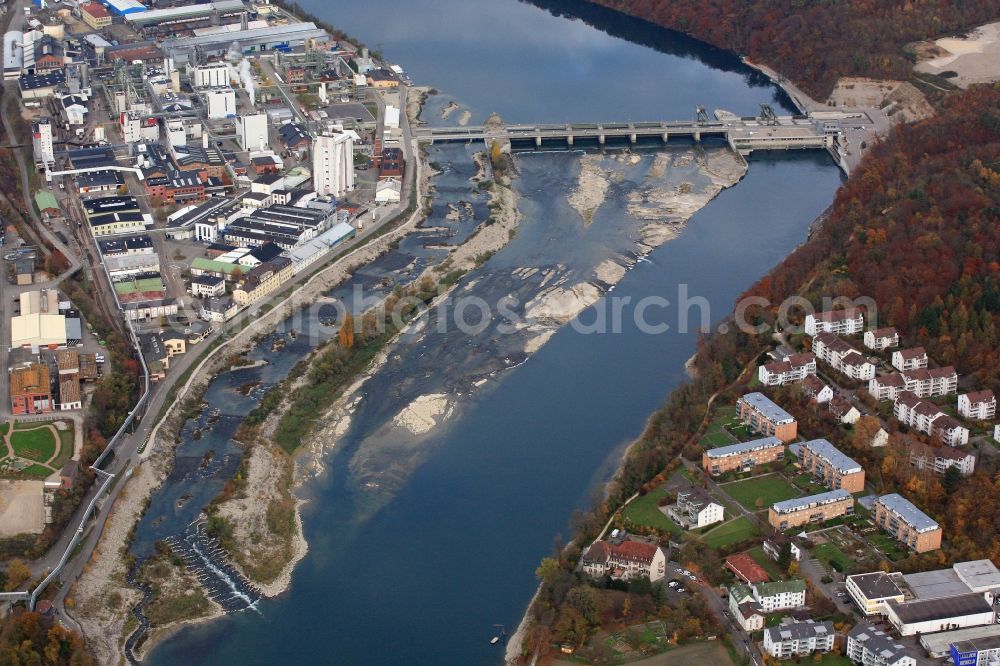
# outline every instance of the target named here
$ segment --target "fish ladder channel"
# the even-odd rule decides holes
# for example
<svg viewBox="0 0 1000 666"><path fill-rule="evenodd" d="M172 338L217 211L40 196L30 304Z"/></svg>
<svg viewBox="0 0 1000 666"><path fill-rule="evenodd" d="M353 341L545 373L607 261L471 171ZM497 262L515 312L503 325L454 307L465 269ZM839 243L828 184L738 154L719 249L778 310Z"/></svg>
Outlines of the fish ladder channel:
<svg viewBox="0 0 1000 666"><path fill-rule="evenodd" d="M208 535L204 520L198 520L190 526L183 536L172 536L164 539L174 553L183 559L187 570L194 574L210 598L214 601L227 613L231 613L251 609L259 613L256 606L262 596L260 590L242 575L229 561L216 539ZM133 665L141 662L134 654L147 637L150 623L144 611L153 598L153 587L137 579L137 573L146 559L134 563L127 577L129 584L142 591L143 595L132 611L139 625L126 640L124 647L125 658Z"/></svg>

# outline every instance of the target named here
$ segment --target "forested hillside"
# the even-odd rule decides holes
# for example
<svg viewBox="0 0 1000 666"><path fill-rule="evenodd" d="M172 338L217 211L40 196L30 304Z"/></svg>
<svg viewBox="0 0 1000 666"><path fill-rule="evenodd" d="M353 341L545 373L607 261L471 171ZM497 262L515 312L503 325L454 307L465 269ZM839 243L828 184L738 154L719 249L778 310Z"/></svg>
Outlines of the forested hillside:
<svg viewBox="0 0 1000 666"><path fill-rule="evenodd" d="M913 342L919 341L939 364L955 364L961 376L975 376L975 384L1000 394L1000 352L997 347L1000 322L1000 86L982 87L944 97L939 115L917 124L900 126L889 140L873 148L837 196L830 216L823 228L750 291L777 302L808 284L804 296L818 300L821 295L871 296L879 304L879 325L894 325Z"/></svg>
<svg viewBox="0 0 1000 666"><path fill-rule="evenodd" d="M868 76L878 78L907 79L914 62L903 47L912 42L967 30L1000 17L1000 7L995 1L917 0L841 0L831 1L768 0L589 0L594 3L685 33L719 47L739 53L789 76L797 85L817 99L826 99L837 79L843 76Z"/></svg>

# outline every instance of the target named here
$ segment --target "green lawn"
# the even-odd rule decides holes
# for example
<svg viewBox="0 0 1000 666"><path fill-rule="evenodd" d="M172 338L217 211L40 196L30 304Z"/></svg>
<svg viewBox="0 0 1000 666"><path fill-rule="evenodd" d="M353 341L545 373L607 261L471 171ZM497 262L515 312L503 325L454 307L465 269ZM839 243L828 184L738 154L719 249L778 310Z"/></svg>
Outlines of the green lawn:
<svg viewBox="0 0 1000 666"><path fill-rule="evenodd" d="M46 462L57 452L57 442L49 427L43 426L33 430L20 430L15 427L15 431L10 437L11 445L17 455L23 458L40 462Z"/></svg>
<svg viewBox="0 0 1000 666"><path fill-rule="evenodd" d="M853 662L846 657L832 653L826 653L823 657L821 661L817 662L813 661L812 658L802 660L804 663L815 664L819 664L819 666L853 666Z"/></svg>
<svg viewBox="0 0 1000 666"><path fill-rule="evenodd" d="M755 534L755 530L754 526L746 516L740 516L739 518L723 524L707 532L703 537L706 544L713 548L718 548L745 540L750 538Z"/></svg>
<svg viewBox="0 0 1000 666"><path fill-rule="evenodd" d="M776 502L797 497L801 494L782 477L776 474L752 478L723 485L722 489L749 511L755 511L765 509Z"/></svg>
<svg viewBox="0 0 1000 666"><path fill-rule="evenodd" d="M44 466L36 464L33 464L20 471L20 474L45 478L52 474L52 470Z"/></svg>
<svg viewBox="0 0 1000 666"><path fill-rule="evenodd" d="M883 532L879 531L871 534L867 536L868 542L886 555L889 559L894 561L905 558L908 553L894 539Z"/></svg>
<svg viewBox="0 0 1000 666"><path fill-rule="evenodd" d="M708 449L716 448L736 443L736 440L726 431L722 429L718 429L710 428L700 440L700 444L703 448Z"/></svg>
<svg viewBox="0 0 1000 666"><path fill-rule="evenodd" d="M666 490L661 487L638 498L628 505L623 512L623 517L629 521L638 525L651 527L655 529L673 534L679 534L683 532L682 528L666 516L658 507L658 502L666 496Z"/></svg>
<svg viewBox="0 0 1000 666"><path fill-rule="evenodd" d="M826 491L825 486L814 482L813 477L810 473L803 473L793 478L793 484L807 494L814 494Z"/></svg>
<svg viewBox="0 0 1000 666"><path fill-rule="evenodd" d="M60 441L60 450L58 456L49 464L57 470L60 470L72 456L74 449L75 440L74 431L74 422L70 420L65 421L70 427L66 430L58 430Z"/></svg>
<svg viewBox="0 0 1000 666"><path fill-rule="evenodd" d="M727 405L716 409L711 422L705 434L700 441L701 446L707 449L714 448L735 443L739 440L728 431L736 422L736 407Z"/></svg>
<svg viewBox="0 0 1000 666"><path fill-rule="evenodd" d="M820 544L813 548L812 555L815 558L830 565L836 570L843 572L849 571L853 564L853 560L835 545L829 542Z"/></svg>
<svg viewBox="0 0 1000 666"><path fill-rule="evenodd" d="M767 571L772 580L781 580L787 577L786 573L780 569L776 561L770 558L763 550L760 545L746 552L754 561Z"/></svg>

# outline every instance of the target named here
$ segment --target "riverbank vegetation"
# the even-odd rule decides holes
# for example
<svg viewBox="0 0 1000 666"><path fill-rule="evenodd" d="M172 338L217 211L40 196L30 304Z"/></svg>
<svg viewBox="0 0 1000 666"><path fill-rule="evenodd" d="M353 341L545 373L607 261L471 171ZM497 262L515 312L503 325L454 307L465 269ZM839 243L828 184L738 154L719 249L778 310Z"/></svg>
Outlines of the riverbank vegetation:
<svg viewBox="0 0 1000 666"><path fill-rule="evenodd" d="M749 323L775 325L778 304L791 295L801 295L817 306L822 296L873 296L880 306L878 325L895 325L909 344L922 344L940 365L952 364L975 385L1000 391L1000 354L997 350L997 329L1000 321L1000 128L1000 86L976 88L946 97L939 115L914 125L898 127L886 141L874 148L838 194L825 223L815 234L744 295L764 297L775 306L750 309ZM604 625L590 624L581 632L575 590L592 584L573 573L583 548L597 537L607 521L634 492L642 495L661 488L680 455L692 460L701 459L699 440L712 421L714 405L732 404L746 389L759 354L774 344L767 335L750 336L731 326L700 341L691 380L677 389L650 419L642 436L629 450L605 500L588 513L575 516L573 543L540 567L541 592L530 610L526 652L543 653L564 641L576 645ZM893 567L910 572L961 560L989 558L1000 562L1000 484L996 462L981 459L974 475L966 479L944 478L912 468L902 456L895 433L890 446L873 450L860 422L855 430L842 427L793 388L768 391L799 420L802 432L824 432L832 442L864 465L879 492L902 491L945 527L945 549L923 555L900 554ZM687 536L676 558L715 585L723 556L743 543L713 550L700 537Z"/></svg>
<svg viewBox="0 0 1000 666"><path fill-rule="evenodd" d="M803 2L797 0L622 0L589 0L594 3L689 35L723 49L741 54L787 75L794 83L816 99L826 100L839 77L851 76L904 80L911 77L914 55L907 47L913 42L968 30L998 18L996 6L987 2L969 2L959 3L934 0L923 2L899 2L895 0L846 0L838 2Z"/></svg>
<svg viewBox="0 0 1000 666"><path fill-rule="evenodd" d="M44 664L54 666L90 666L95 663L87 649L83 638L75 632L64 628L50 616L15 608L5 620L0 631L0 663L16 665Z"/></svg>
<svg viewBox="0 0 1000 666"><path fill-rule="evenodd" d="M164 627L170 624L204 617L217 611L218 607L209 599L193 574L187 570L184 560L170 550L169 546L161 542L157 544L157 553L143 563L137 574L137 580L150 586L152 593L149 604L142 610L152 629Z"/></svg>

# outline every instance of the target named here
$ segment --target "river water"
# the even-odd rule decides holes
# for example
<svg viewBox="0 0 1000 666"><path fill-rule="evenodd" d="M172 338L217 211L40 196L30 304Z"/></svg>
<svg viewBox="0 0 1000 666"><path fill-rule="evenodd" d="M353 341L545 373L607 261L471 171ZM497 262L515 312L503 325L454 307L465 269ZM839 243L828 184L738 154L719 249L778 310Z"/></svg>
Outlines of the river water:
<svg viewBox="0 0 1000 666"><path fill-rule="evenodd" d="M487 645L498 624L514 629L535 587L533 572L574 509L588 504L616 465L624 446L641 432L645 419L683 378L683 363L695 349L696 333L679 333L677 308L651 308L648 319L670 324L667 334L641 332L628 305L618 334L589 334L564 326L533 356L523 354L526 334L499 337L491 327L472 336L428 326L398 343L385 367L366 384L350 429L327 458L328 473L310 485L304 517L310 552L296 570L290 591L249 611L181 631L150 654L149 663L498 664L503 649ZM399 62L417 83L438 88L423 117L440 124L439 110L454 99L478 121L494 110L513 123L692 118L697 104L752 115L763 101L790 112L781 94L738 60L675 34L587 7L584 21L564 15L572 3L527 4L510 0L389 0L373 4L306 0L302 5ZM713 321L728 313L736 296L804 239L811 220L829 203L842 178L825 152L755 155L745 178L699 211L678 238L652 251L609 294L615 298L658 296L676 303L680 287L710 303ZM579 153L518 154L519 177L515 182L524 218L513 242L464 279L459 289L489 299L508 293L527 301L539 292L538 278L522 280L516 272L526 266L556 273L570 282L588 278L594 265L609 257L634 256L636 229L625 213L627 198L646 178L657 149L636 149L640 161L627 165L589 226L565 202L580 169ZM218 376L205 396L210 410L186 427L172 481L156 495L137 532L134 552L142 557L155 541L183 531L239 463L239 449L228 441L263 389L280 379L316 340L303 334L276 352L267 344L250 355L271 364ZM469 182L471 146L434 146L430 159L444 166L429 226L359 273L334 295L346 297L355 283L370 288L410 279L421 266L444 256L437 244L460 242L477 224L471 219L447 219L448 203L469 202L475 220L486 218L485 199ZM392 417L418 396L441 391L463 396L451 420L420 437L390 427ZM609 302L604 299L580 317L590 323ZM692 145L670 146L672 156L692 151ZM286 328L311 328L307 322L290 322Z"/></svg>

